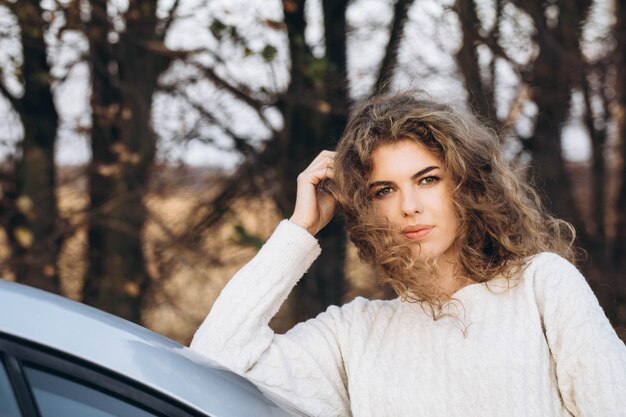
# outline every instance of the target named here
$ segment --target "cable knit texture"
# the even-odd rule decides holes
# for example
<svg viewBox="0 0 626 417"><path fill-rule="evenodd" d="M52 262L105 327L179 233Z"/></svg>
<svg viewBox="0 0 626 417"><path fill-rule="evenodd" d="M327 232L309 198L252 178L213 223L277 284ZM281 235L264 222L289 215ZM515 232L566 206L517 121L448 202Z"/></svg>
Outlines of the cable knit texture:
<svg viewBox="0 0 626 417"><path fill-rule="evenodd" d="M340 308L333 306L315 318L299 324L284 335L276 334L267 325L293 287L320 253L316 239L299 226L284 220L257 255L230 280L194 337L191 347L252 380L260 386L286 398L313 416L397 417L516 416L543 417L569 416L626 417L626 347L618 338L584 278L572 264L555 254L543 253L534 256L518 280L511 281L500 278L486 283L467 286L455 294L456 302L449 305L451 314L435 320L417 304L397 300L385 301L358 298Z"/></svg>

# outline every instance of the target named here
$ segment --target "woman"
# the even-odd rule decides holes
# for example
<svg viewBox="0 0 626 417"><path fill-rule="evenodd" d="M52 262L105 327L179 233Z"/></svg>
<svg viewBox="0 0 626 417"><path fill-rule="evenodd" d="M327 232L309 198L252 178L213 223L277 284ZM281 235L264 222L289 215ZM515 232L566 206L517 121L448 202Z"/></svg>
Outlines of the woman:
<svg viewBox="0 0 626 417"><path fill-rule="evenodd" d="M515 175L501 158L498 138L474 118L408 94L374 97L354 111L336 152L323 151L298 178L297 202L291 219L281 222L264 247L225 287L190 346L292 401L314 416L508 416L626 416L626 349L615 333L583 277L571 263L573 232L571 226L544 213L536 193ZM314 319L299 324L284 335L275 335L267 325L295 284L321 251L313 236L329 222L338 202L344 212L350 239L357 245L361 259L377 267L400 296L392 301L357 299L340 308L333 306Z"/></svg>

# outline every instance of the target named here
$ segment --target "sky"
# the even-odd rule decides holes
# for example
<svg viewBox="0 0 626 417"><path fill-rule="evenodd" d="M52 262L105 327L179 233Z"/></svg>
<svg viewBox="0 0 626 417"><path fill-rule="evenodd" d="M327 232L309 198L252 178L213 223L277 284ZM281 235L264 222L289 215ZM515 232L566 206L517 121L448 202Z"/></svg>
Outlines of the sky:
<svg viewBox="0 0 626 417"><path fill-rule="evenodd" d="M281 3L277 0L183 0L179 13L166 38L166 45L172 49L191 50L204 48L211 53L196 54L196 62L214 66L217 73L255 88L264 87L277 92L286 87L289 61L285 35L259 22L282 20ZM420 40L403 43L399 52L399 64L394 86L424 89L437 99L451 103L465 102L464 91L453 56L462 41L456 14L451 11L452 0L424 0L414 2L404 34L406 40ZM88 48L82 35L68 30L59 36L55 33L63 23L63 16L51 14L51 29L47 38L53 74L65 80L54 85L54 96L61 118L56 158L59 164L80 164L88 161L90 154L87 134L90 124L88 109L89 97L89 69L80 57ZM231 149L233 143L223 131L205 122L199 124L200 114L179 98L159 93L154 97L153 110L154 127L160 138L158 158L162 160L182 161L189 164L234 167L240 159ZM351 28L348 40L348 69L351 96L356 99L366 96L375 80L374 75L383 55L392 16L392 0L354 0L348 9L347 20ZM211 110L216 119L230 126L238 134L249 138L258 147L271 133L254 113L208 83L191 84L184 92L198 104L219 103ZM16 95L21 93L20 83L9 69L21 60L17 29L11 16L0 6L0 63L4 82ZM580 94L574 94L571 123L563 128L564 155L570 160L585 160L590 154L589 139L577 118L583 107ZM231 44L217 41L208 30L214 17L237 27L240 34L248 40L250 49L257 52L269 44L277 48L276 58L268 64L256 54L244 56ZM527 62L536 52L532 48L530 23L513 10L504 10L512 16L501 29L503 35L515 32L513 44L505 45L519 63ZM14 153L14 145L22 133L20 124L6 101L0 97L0 154ZM498 93L499 115L504 115L519 86L519 81L509 63L498 61ZM306 40L316 54L323 54L323 24L319 0L308 0ZM588 56L593 56L609 22L601 21L609 1L597 1L597 24L585 31L585 48ZM161 82L172 84L195 77L194 69L176 62L163 77ZM479 1L484 29L488 30L493 21L491 1ZM519 131L530 130L536 109L529 103L519 123ZM278 110L269 108L265 116L274 128L280 128L282 121ZM161 13L169 9L174 0L159 1ZM112 1L114 9L125 10L125 1ZM486 49L479 54L485 63L491 59ZM54 1L44 0L44 6L53 9ZM179 137L186 135L192 138L181 145ZM223 64L215 60L214 55L223 56Z"/></svg>

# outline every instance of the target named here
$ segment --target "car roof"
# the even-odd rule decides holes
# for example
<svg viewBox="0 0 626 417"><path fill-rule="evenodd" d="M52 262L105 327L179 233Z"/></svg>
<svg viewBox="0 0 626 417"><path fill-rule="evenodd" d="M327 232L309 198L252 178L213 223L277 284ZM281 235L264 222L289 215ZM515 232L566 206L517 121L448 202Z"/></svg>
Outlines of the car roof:
<svg viewBox="0 0 626 417"><path fill-rule="evenodd" d="M179 343L118 317L69 299L27 286L0 279L0 332L48 347L115 372L160 392L192 408L215 417L253 416L257 417L303 415L281 399L269 393L263 393L249 381ZM285 412L277 406L276 401L289 411Z"/></svg>

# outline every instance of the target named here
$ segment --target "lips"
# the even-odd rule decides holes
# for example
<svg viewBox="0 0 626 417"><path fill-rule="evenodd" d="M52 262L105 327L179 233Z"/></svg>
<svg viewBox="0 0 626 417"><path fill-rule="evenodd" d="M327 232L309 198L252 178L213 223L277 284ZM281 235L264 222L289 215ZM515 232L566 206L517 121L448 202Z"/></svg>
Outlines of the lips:
<svg viewBox="0 0 626 417"><path fill-rule="evenodd" d="M412 240L421 240L425 238L430 234L434 227L435 226L429 225L421 225L419 224L417 225L408 226L402 229L402 233L407 239Z"/></svg>

